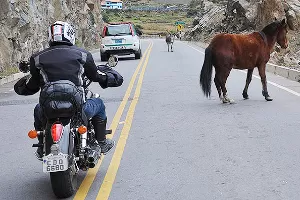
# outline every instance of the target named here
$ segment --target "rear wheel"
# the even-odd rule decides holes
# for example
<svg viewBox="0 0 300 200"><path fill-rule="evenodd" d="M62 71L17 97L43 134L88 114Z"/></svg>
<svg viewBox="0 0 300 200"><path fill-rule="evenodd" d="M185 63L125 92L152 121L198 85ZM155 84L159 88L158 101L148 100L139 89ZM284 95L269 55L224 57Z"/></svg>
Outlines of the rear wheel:
<svg viewBox="0 0 300 200"><path fill-rule="evenodd" d="M74 169L73 171L71 166L67 171L58 172L50 173L50 177L51 181L52 189L55 195L59 198L67 198L71 196L75 193L77 186L77 175Z"/></svg>
<svg viewBox="0 0 300 200"><path fill-rule="evenodd" d="M140 59L142 56L142 52L140 48L138 51L138 52L135 53L135 59Z"/></svg>
<svg viewBox="0 0 300 200"><path fill-rule="evenodd" d="M76 165L75 161L70 160L69 163L69 167L70 166L67 171L52 172L50 173L50 177L52 189L54 194L59 198L66 198L72 196L75 192L77 188L77 178ZM48 121L46 127L45 132L46 130L46 155L50 154L51 152L51 147L53 143L53 140L51 134L51 130L50 132L53 123L52 121ZM72 149L74 144L70 143L68 144L72 145Z"/></svg>
<svg viewBox="0 0 300 200"><path fill-rule="evenodd" d="M105 53L100 53L101 59L101 61L108 61L108 55Z"/></svg>

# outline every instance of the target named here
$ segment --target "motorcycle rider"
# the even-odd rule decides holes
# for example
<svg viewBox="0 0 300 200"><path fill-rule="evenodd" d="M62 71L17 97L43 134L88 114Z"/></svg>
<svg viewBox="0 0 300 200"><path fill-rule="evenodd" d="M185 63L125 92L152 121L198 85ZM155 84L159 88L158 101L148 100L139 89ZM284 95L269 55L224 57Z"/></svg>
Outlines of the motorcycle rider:
<svg viewBox="0 0 300 200"><path fill-rule="evenodd" d="M45 49L42 51L32 55L30 58L30 72L31 76L29 80L25 78L19 80L14 87L16 93L20 95L32 95L38 92L47 82L51 82L63 80L68 80L74 83L77 87L82 88L83 83L82 76L84 73L88 79L94 82L98 82L102 88L106 88L106 83L113 78L104 73L99 73L95 64L91 53L81 48L75 47L75 31L73 27L66 22L61 21L57 21L49 27L49 34L48 41L50 47ZM84 113L89 120L90 118L93 126L94 126L96 141L94 145L100 145L101 149L101 153L106 154L114 147L115 143L113 140L106 138L106 126L107 120L104 102L99 98L92 98L86 100L83 106ZM41 131L45 128L46 120L43 114L40 104L38 104L34 110L34 126L37 131ZM37 157L40 161L44 153L42 147L38 147L36 154ZM38 136L39 144L43 144L43 138L39 137Z"/></svg>

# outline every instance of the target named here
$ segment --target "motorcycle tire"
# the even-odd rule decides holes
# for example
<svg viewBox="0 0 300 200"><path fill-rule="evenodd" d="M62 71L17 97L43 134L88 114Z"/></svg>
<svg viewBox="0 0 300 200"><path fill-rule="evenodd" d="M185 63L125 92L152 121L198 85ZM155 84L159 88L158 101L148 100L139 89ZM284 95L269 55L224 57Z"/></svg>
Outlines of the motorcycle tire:
<svg viewBox="0 0 300 200"><path fill-rule="evenodd" d="M77 174L72 170L73 168L71 165L66 171L52 172L50 174L50 179L53 192L58 198L67 198L73 195L75 192L77 188ZM53 143L52 137L50 131L53 123L49 121L46 126L46 155L48 155L51 151L51 147Z"/></svg>
<svg viewBox="0 0 300 200"><path fill-rule="evenodd" d="M66 198L70 197L75 193L77 186L77 175L73 172L72 171L70 167L68 170L60 172L54 172L50 173L50 177L53 193L59 198Z"/></svg>

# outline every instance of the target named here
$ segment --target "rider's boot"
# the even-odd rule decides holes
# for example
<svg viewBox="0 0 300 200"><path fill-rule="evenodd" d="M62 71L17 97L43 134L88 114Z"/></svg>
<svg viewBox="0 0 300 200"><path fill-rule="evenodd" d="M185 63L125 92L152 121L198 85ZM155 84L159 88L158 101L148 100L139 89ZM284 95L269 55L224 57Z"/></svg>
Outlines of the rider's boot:
<svg viewBox="0 0 300 200"><path fill-rule="evenodd" d="M92 118L92 124L94 128L95 134L96 139L101 148L101 153L106 154L115 146L115 141L114 141L111 139L107 139L106 136L106 130L107 118L105 119L104 120L97 116L96 116Z"/></svg>
<svg viewBox="0 0 300 200"><path fill-rule="evenodd" d="M36 158L41 161L42 161L43 155L43 137L42 135L38 135L38 141L39 147L37 147L37 149L35 153Z"/></svg>

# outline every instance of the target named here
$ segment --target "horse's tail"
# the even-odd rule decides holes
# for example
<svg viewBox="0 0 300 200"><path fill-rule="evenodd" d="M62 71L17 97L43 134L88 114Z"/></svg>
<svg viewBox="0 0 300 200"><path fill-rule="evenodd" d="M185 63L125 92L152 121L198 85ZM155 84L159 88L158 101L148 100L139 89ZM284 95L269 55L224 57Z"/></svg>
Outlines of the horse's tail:
<svg viewBox="0 0 300 200"><path fill-rule="evenodd" d="M201 70L200 79L200 84L204 93L205 96L208 97L210 96L211 92L212 67L212 49L209 47L207 47L205 51L205 57L203 65Z"/></svg>

